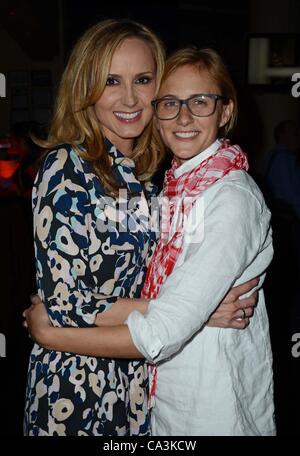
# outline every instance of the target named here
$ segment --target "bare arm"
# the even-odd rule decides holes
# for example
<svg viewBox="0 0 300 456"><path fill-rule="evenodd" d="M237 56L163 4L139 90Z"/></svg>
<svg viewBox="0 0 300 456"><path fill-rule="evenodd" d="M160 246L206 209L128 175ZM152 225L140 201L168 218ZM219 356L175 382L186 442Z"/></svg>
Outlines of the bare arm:
<svg viewBox="0 0 300 456"><path fill-rule="evenodd" d="M129 359L143 358L142 354L138 352L133 342L127 325L119 325L117 326L108 326L89 328L59 328L51 327L45 332L41 338L44 347L50 350L62 351L91 356L114 358L131 358Z"/></svg>
<svg viewBox="0 0 300 456"><path fill-rule="evenodd" d="M143 357L136 349L133 343L127 325L80 328L63 328L53 327L49 319L47 311L44 305L37 296L32 299L33 305L24 311L23 315L26 319L23 326L27 327L32 338L38 343L45 348L51 350L68 352L90 356L122 358L141 358Z"/></svg>
<svg viewBox="0 0 300 456"><path fill-rule="evenodd" d="M125 299L119 298L112 306L111 308L104 312L98 313L95 322L96 326L111 326L120 325L124 323L130 314L133 310L137 310L143 314L145 314L148 306L149 300L145 299Z"/></svg>
<svg viewBox="0 0 300 456"><path fill-rule="evenodd" d="M26 319L24 326L28 328L32 338L43 347L57 351L66 351L79 354L103 357L136 358L143 357L136 349L126 325L122 325L132 310L139 310L142 314L146 313L149 300L135 299L118 299L108 311L98 314L95 324L100 327L88 328L57 328L52 326L45 308L39 297L35 295L32 299L32 306L24 311L23 315ZM257 284L259 280L255 279L231 289L218 308L211 316L206 325L227 328L244 329L249 323L249 318L253 315L253 311L257 298L257 293L252 293L250 297L243 299L238 299L244 294L252 290ZM241 309L245 310L247 318L241 319L242 314Z"/></svg>

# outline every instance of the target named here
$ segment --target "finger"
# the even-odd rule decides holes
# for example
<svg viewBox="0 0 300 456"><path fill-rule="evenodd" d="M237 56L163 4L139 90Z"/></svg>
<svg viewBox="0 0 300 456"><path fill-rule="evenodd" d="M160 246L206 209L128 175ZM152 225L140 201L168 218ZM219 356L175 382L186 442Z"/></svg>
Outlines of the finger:
<svg viewBox="0 0 300 456"><path fill-rule="evenodd" d="M237 311L236 315L236 319L238 320L242 320L246 318L247 317L245 309L241 308Z"/></svg>
<svg viewBox="0 0 300 456"><path fill-rule="evenodd" d="M33 310L34 306L32 304L31 306L24 310L22 314L23 317L26 318L27 318L29 313Z"/></svg>
<svg viewBox="0 0 300 456"><path fill-rule="evenodd" d="M232 327L236 329L241 329L241 330L246 328L249 324L250 323L250 319L248 318L244 318L246 319L242 319L234 320L232 322Z"/></svg>
<svg viewBox="0 0 300 456"><path fill-rule="evenodd" d="M258 297L258 292L253 292L252 295L246 298L240 299L238 301L238 306L241 308L255 307L257 303Z"/></svg>
<svg viewBox="0 0 300 456"><path fill-rule="evenodd" d="M239 291L239 295L242 295L249 292L250 291L258 285L259 281L257 278L251 280L236 287L234 287L235 291Z"/></svg>
<svg viewBox="0 0 300 456"><path fill-rule="evenodd" d="M235 315L235 319L240 320L247 319L245 318L250 318L252 317L254 312L253 307L248 307L250 308L241 308L236 311Z"/></svg>
<svg viewBox="0 0 300 456"><path fill-rule="evenodd" d="M30 312L30 308L28 308L28 309L24 311L22 315L25 320L26 318L26 321L28 317Z"/></svg>
<svg viewBox="0 0 300 456"><path fill-rule="evenodd" d="M33 294L30 296L31 302L34 305L38 304L42 302L40 298L37 294Z"/></svg>
<svg viewBox="0 0 300 456"><path fill-rule="evenodd" d="M245 283L232 288L231 293L233 293L236 299L243 295L247 293L257 286L259 282L259 280L260 279L256 278Z"/></svg>
<svg viewBox="0 0 300 456"><path fill-rule="evenodd" d="M250 316L250 318L252 317L254 313L254 308L252 307L248 307L250 308L245 309L246 316L249 318Z"/></svg>

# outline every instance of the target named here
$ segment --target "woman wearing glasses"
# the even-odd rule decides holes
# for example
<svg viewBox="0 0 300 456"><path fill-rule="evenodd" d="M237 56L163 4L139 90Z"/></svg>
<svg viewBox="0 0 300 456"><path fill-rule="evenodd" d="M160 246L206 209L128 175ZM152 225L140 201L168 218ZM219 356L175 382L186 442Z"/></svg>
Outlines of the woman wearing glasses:
<svg viewBox="0 0 300 456"><path fill-rule="evenodd" d="M272 257L272 247L269 229L269 212L258 189L246 172L247 160L240 148L218 140L220 128L233 126L237 109L235 92L229 76L218 55L210 50L197 51L189 49L178 52L169 59L158 98L153 103L156 113L156 124L165 143L174 153L173 167L167 172L163 190L162 231L157 248L149 267L143 293L144 303L150 302L146 315L137 310L129 314L117 308L117 303L101 315L98 324L103 326L91 328L52 328L43 305L36 305L25 312L30 331L34 339L48 350L63 351L85 355L120 358L145 358L153 364L150 400L152 411L152 430L154 435L268 435L274 433L273 414L271 354L263 292L259 291L258 307L252 322L243 332L230 329L210 327L204 325L231 287L257 276L263 281L263 274ZM245 318L251 313L248 309L241 312L240 316ZM143 403L143 395L136 397L136 404ZM127 316L127 325L121 324Z"/></svg>
<svg viewBox="0 0 300 456"><path fill-rule="evenodd" d="M152 383L153 398L151 422L154 435L275 435L273 394L272 361L267 315L263 293L260 288L257 309L249 327L243 332L201 326L227 288L244 280L253 274L264 278L264 273L272 258L273 252L270 228L270 213L258 188L247 172L248 166L247 159L240 147L220 138L222 131L226 134L234 125L237 115L237 103L236 92L229 74L218 54L210 49L198 50L186 48L179 51L168 59L158 98L154 103L158 128L164 142L174 155L171 169L166 173L163 192L165 200L171 200L164 225L166 229L152 258L144 287L144 296L152 298L146 316L133 312L127 322L132 339L139 352L155 365Z"/></svg>
<svg viewBox="0 0 300 456"><path fill-rule="evenodd" d="M228 287L245 280L253 274L264 278L264 273L272 258L273 253L270 229L270 214L259 189L247 173L248 165L246 156L239 147L219 138L222 131L228 132L234 124L237 114L236 92L229 74L219 55L210 49L198 50L188 48L179 51L168 59L158 98L153 103L156 113L157 125L164 143L172 150L174 157L171 169L166 174L163 191L164 203L170 201L163 225L165 228L151 261L144 287L144 296L152 298L146 316L135 311L129 317L127 322L133 342L139 352L155 365L152 381L152 406L151 425L153 435L275 435L273 395L272 360L267 316L263 293L260 288L257 310L250 324L243 332L201 326Z"/></svg>

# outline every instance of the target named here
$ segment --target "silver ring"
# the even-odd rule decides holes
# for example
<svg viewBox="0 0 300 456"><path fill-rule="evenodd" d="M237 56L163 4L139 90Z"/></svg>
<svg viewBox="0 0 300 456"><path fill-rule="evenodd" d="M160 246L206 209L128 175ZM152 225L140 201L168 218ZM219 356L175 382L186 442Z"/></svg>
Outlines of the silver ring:
<svg viewBox="0 0 300 456"><path fill-rule="evenodd" d="M241 318L242 319L246 319L247 318L246 314L245 309L242 308L241 311L242 309L243 314Z"/></svg>

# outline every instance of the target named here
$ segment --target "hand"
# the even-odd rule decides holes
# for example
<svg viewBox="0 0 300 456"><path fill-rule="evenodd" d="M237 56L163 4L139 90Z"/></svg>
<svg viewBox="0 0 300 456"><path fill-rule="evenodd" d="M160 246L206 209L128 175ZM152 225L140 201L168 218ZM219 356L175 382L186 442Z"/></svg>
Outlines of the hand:
<svg viewBox="0 0 300 456"><path fill-rule="evenodd" d="M31 298L32 305L27 309L22 314L25 319L23 326L28 329L29 334L32 339L37 342L43 345L43 339L50 327L52 329L52 325L45 307L38 295L32 295Z"/></svg>
<svg viewBox="0 0 300 456"><path fill-rule="evenodd" d="M257 303L258 294L256 290L248 298L238 299L243 295L247 293L257 286L260 281L256 278L241 285L232 288L216 310L211 316L206 325L211 327L215 327L239 329L244 329L250 324L250 319L253 315L254 309Z"/></svg>

